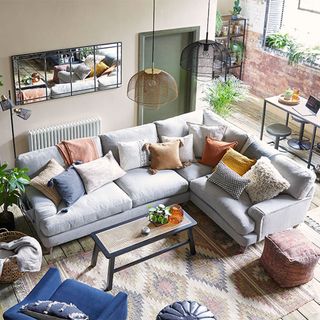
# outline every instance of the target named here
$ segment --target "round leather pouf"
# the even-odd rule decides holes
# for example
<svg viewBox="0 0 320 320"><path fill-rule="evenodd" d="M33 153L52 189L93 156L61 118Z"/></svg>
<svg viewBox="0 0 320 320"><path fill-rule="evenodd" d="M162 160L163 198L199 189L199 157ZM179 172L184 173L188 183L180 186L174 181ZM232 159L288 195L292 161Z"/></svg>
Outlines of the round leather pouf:
<svg viewBox="0 0 320 320"><path fill-rule="evenodd" d="M198 303L194 301L182 301L180 302L176 302L162 309L158 315L156 320L212 320L216 320L212 312L207 309L207 307L203 306Z"/></svg>

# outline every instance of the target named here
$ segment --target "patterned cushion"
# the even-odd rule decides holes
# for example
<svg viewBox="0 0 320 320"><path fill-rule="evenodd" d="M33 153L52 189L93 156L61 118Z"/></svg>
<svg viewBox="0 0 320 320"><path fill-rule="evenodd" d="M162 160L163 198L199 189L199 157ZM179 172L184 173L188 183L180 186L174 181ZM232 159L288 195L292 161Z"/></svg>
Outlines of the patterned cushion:
<svg viewBox="0 0 320 320"><path fill-rule="evenodd" d="M208 181L212 182L219 186L234 198L239 199L242 193L246 187L250 182L250 180L242 177L234 171L225 165L225 164L221 162L216 166L215 170L208 179Z"/></svg>
<svg viewBox="0 0 320 320"><path fill-rule="evenodd" d="M49 300L45 301L39 301L41 300L25 305L21 308L22 312L36 319L46 319L51 320L58 319L81 320L88 320L89 318L88 316L78 309L75 305L62 302L52 301Z"/></svg>
<svg viewBox="0 0 320 320"><path fill-rule="evenodd" d="M282 192L290 187L290 183L284 178L282 176L278 170L274 167L269 159L265 157L261 157L257 162L243 177L249 179L250 182L246 189L252 202L257 203L273 198Z"/></svg>
<svg viewBox="0 0 320 320"><path fill-rule="evenodd" d="M131 169L143 167L148 166L150 162L149 157L150 159L150 153L143 147L147 140L137 140L139 141L125 142L118 142L118 148L121 168L126 171Z"/></svg>

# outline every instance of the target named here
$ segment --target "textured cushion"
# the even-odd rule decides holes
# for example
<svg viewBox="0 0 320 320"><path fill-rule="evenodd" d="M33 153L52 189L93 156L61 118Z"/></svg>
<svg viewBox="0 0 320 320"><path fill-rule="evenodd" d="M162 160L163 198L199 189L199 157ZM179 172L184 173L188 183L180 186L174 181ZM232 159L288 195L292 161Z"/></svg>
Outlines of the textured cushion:
<svg viewBox="0 0 320 320"><path fill-rule="evenodd" d="M284 192L290 195L297 199L302 199L306 197L310 191L315 182L316 177L313 171L310 170L303 167L288 157L280 154L276 154L270 158L271 162L275 167L281 174L290 184L290 187Z"/></svg>
<svg viewBox="0 0 320 320"><path fill-rule="evenodd" d="M224 135L222 140L228 142L236 141L239 143L238 144L235 148L235 150L240 151L247 140L248 136L247 133L228 122L210 110L206 108L203 112L204 120L204 124L210 126L222 125L227 126L227 128Z"/></svg>
<svg viewBox="0 0 320 320"><path fill-rule="evenodd" d="M70 207L68 207L66 213L59 211L66 208L60 204L58 213L51 211L49 212L47 208L43 209L44 203L36 206L35 216L36 222L44 236L52 236L90 224L102 219L109 217L132 208L132 202L128 195L113 182L111 182L92 192L83 196Z"/></svg>
<svg viewBox="0 0 320 320"><path fill-rule="evenodd" d="M156 143L158 140L158 138L155 124L151 123L145 125L109 132L100 136L102 146L103 154L106 154L110 150L111 150L116 160L119 162L119 155L117 146L119 142L125 142L141 140L146 140L151 143Z"/></svg>
<svg viewBox="0 0 320 320"><path fill-rule="evenodd" d="M255 225L254 221L248 216L247 211L251 206L252 204L246 192L243 192L238 200L233 198L225 191L220 187L208 181L206 177L202 177L192 181L190 184L190 188L193 193L205 202L221 216L221 218L225 220L237 233L242 235L246 235L254 231Z"/></svg>
<svg viewBox="0 0 320 320"><path fill-rule="evenodd" d="M157 130L159 138L161 138L161 136L180 137L184 136L188 134L188 127L186 122L188 121L190 122L202 124L203 122L203 114L202 110L198 110L196 111L187 113L174 117L164 120L155 121L155 123Z"/></svg>
<svg viewBox="0 0 320 320"><path fill-rule="evenodd" d="M246 186L249 184L250 180L242 177L237 173L221 162L216 166L215 170L208 179L209 181L214 183L219 186L234 198L239 199Z"/></svg>
<svg viewBox="0 0 320 320"><path fill-rule="evenodd" d="M77 67L74 68L74 72L78 77L80 80L84 80L90 73L91 72L91 68L90 68L83 63L81 63L75 66Z"/></svg>
<svg viewBox="0 0 320 320"><path fill-rule="evenodd" d="M231 148L226 152L221 160L224 164L237 173L241 176L245 174L256 162L255 160L250 159L236 151Z"/></svg>
<svg viewBox="0 0 320 320"><path fill-rule="evenodd" d="M195 158L193 148L193 136L194 135L190 134L189 135L182 137L172 137L162 136L160 141L164 142L177 141L177 140L181 141L183 145L179 147L179 154L181 162L191 162L195 160Z"/></svg>
<svg viewBox="0 0 320 320"><path fill-rule="evenodd" d="M48 182L53 178L63 172L64 172L64 168L55 160L51 159L47 164L43 171L40 172L38 176L35 177L31 180L30 185L40 191L51 200L53 201L53 202L57 207L59 203L60 203L61 199L58 193L55 189L54 187L50 187L48 186Z"/></svg>
<svg viewBox="0 0 320 320"><path fill-rule="evenodd" d="M147 141L145 140L137 140L139 141L123 142L118 142L118 148L120 160L120 165L123 170L128 170L141 167L148 166L150 162L149 158L150 158L149 152L143 147Z"/></svg>
<svg viewBox="0 0 320 320"><path fill-rule="evenodd" d="M112 153L110 150L105 156L96 160L86 163L79 165L74 165L81 178L84 184L87 194L101 187L102 186L119 178L125 174L125 172L119 165L114 158Z"/></svg>
<svg viewBox="0 0 320 320"><path fill-rule="evenodd" d="M175 141L161 143L149 144L146 145L146 149L150 151L151 163L150 167L154 170L175 169L181 168L182 166L179 155L179 149L181 142L178 140L173 140Z"/></svg>
<svg viewBox="0 0 320 320"><path fill-rule="evenodd" d="M51 180L54 186L61 198L67 206L71 206L75 202L82 196L85 194L85 191L83 183L79 175L73 166L71 166L65 171L56 176Z"/></svg>
<svg viewBox="0 0 320 320"><path fill-rule="evenodd" d="M62 319L77 320L89 320L89 317L77 308L75 305L62 302L46 300L44 301L40 301L33 302L23 306L21 309L22 312L34 318L43 320L47 319L48 320Z"/></svg>
<svg viewBox="0 0 320 320"><path fill-rule="evenodd" d="M138 168L129 171L126 175L115 181L115 182L132 200L134 207L154 201L184 193L188 191L188 182L173 170L161 170L155 175L150 175L147 168Z"/></svg>
<svg viewBox="0 0 320 320"><path fill-rule="evenodd" d="M200 177L202 177L208 175L212 173L212 167L210 166L203 165L199 163L193 163L189 166L185 167L181 169L176 170L177 173L179 174L189 182Z"/></svg>
<svg viewBox="0 0 320 320"><path fill-rule="evenodd" d="M90 68L93 68L94 66L94 61L97 64L105 58L105 57L106 56L97 54L96 53L95 58L93 54L89 54L85 59L84 63Z"/></svg>
<svg viewBox="0 0 320 320"><path fill-rule="evenodd" d="M298 230L285 230L266 237L263 253L261 257L261 263L269 275L282 287L291 287L303 284L309 281L313 278L314 269L320 257L320 250Z"/></svg>
<svg viewBox="0 0 320 320"><path fill-rule="evenodd" d="M216 140L222 140L226 128L227 127L218 125L219 126L209 126L201 125L190 123L188 123L189 133L193 134L194 140L194 148L195 156L199 158L202 156L204 148L206 141L206 137L209 137Z"/></svg>
<svg viewBox="0 0 320 320"><path fill-rule="evenodd" d="M105 71L110 67L103 62L101 60L100 62L96 64L96 76L98 77ZM94 75L94 69L92 66L89 77L93 77Z"/></svg>
<svg viewBox="0 0 320 320"><path fill-rule="evenodd" d="M243 177L251 180L246 189L252 202L257 203L261 202L265 200L271 199L290 187L289 183L271 163L269 159L265 157L261 157L257 162Z"/></svg>
<svg viewBox="0 0 320 320"><path fill-rule="evenodd" d="M206 143L204 149L201 160L199 160L200 163L205 165L209 165L210 166L215 167L222 158L229 148L233 148L237 145L236 141L230 143L221 141L217 141L208 137L206 139Z"/></svg>

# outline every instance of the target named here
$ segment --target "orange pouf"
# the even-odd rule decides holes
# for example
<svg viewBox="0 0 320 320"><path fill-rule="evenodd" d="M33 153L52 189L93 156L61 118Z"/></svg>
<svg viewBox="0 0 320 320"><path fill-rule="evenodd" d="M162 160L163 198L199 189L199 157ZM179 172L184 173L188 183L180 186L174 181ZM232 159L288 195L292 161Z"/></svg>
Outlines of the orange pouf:
<svg viewBox="0 0 320 320"><path fill-rule="evenodd" d="M309 282L313 277L314 269L320 257L320 250L299 231L294 229L273 234L265 238L264 249L260 260L262 265L268 274L282 287L293 287Z"/></svg>

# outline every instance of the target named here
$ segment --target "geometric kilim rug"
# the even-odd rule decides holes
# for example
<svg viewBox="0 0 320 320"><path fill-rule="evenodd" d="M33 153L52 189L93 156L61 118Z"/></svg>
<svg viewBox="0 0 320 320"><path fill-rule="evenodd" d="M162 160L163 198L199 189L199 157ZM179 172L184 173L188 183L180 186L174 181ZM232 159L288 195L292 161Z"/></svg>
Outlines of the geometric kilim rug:
<svg viewBox="0 0 320 320"><path fill-rule="evenodd" d="M163 307L177 300L191 299L205 305L221 320L266 320L277 319L289 313L313 299L316 293L314 283L315 279L305 285L290 289L281 289L265 272L258 262L263 247L261 243L248 248L245 253L239 253L239 246L206 216L200 212L194 212L193 216L198 222L198 226L194 230L197 254L190 257L188 247L183 247L124 270L115 274L112 294L122 291L128 292L129 302L129 320L153 320ZM90 269L91 252L86 252L52 263L59 268L64 278L73 278L98 288L104 288L107 265L107 260L100 252L97 267ZM152 252L161 246L171 244L187 236L182 234L127 254L115 259L117 265L129 262L137 258ZM39 273L26 275L15 283L14 286L18 299L22 299L35 285L47 270L49 266L45 266Z"/></svg>

